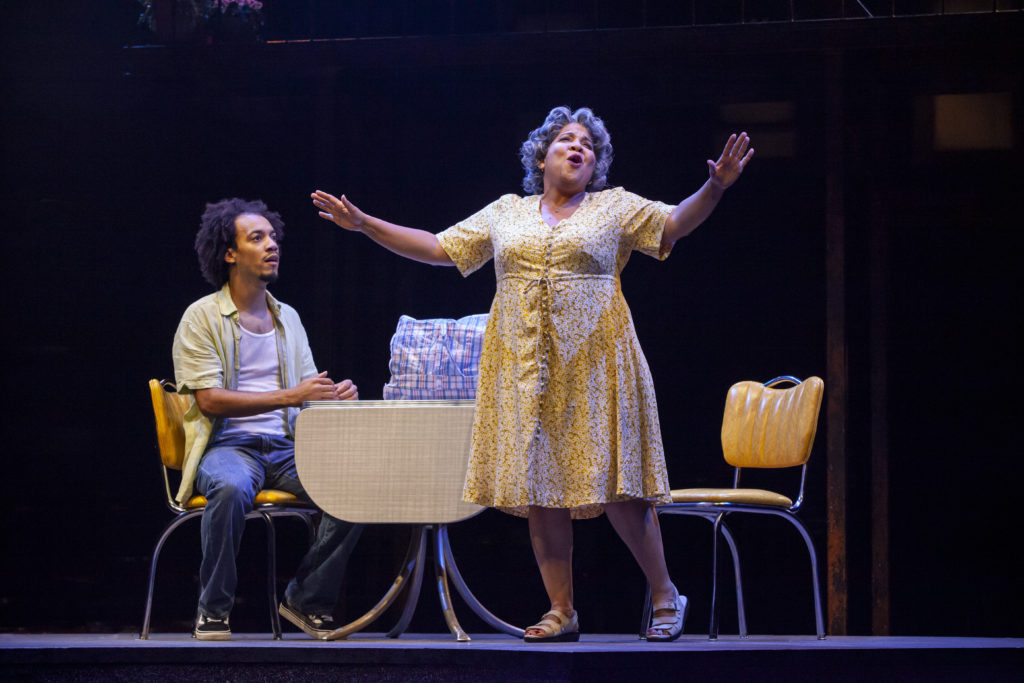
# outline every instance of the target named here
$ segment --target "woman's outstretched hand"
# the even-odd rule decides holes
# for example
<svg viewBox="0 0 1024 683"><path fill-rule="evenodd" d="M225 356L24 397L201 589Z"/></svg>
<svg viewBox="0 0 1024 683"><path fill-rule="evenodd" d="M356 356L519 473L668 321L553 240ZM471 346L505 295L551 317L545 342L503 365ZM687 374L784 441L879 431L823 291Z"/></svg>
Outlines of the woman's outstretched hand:
<svg viewBox="0 0 1024 683"><path fill-rule="evenodd" d="M727 189L739 178L747 164L754 154L754 149L750 147L750 139L745 131L738 135L734 134L730 135L717 162L706 160L709 168L710 181L721 190Z"/></svg>
<svg viewBox="0 0 1024 683"><path fill-rule="evenodd" d="M365 220L366 216L343 195L339 198L323 191L317 190L311 194L313 204L319 211L319 216L325 220L329 220L341 227L350 230L360 230Z"/></svg>

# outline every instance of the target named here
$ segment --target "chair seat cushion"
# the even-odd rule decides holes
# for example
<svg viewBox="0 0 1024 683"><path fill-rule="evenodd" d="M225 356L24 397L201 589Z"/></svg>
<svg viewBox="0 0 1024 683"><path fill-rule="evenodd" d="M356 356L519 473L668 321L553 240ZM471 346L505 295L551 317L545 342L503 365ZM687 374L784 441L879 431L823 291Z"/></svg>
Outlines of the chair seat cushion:
<svg viewBox="0 0 1024 683"><path fill-rule="evenodd" d="M688 488L686 489L673 489L671 493L673 503L726 503L764 505L788 508L792 506L792 500L785 496L771 491L759 489L729 488Z"/></svg>
<svg viewBox="0 0 1024 683"><path fill-rule="evenodd" d="M304 502L293 494L284 491L272 489L260 490L254 501L254 505L277 504L282 504ZM193 509L205 507L207 503L206 497L201 495L196 495L189 499L184 506L187 509Z"/></svg>

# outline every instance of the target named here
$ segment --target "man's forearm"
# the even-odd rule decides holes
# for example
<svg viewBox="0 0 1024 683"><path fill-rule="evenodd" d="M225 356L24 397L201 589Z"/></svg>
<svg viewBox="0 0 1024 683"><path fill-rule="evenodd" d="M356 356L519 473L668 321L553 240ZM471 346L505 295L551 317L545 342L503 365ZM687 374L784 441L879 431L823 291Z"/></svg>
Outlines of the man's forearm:
<svg viewBox="0 0 1024 683"><path fill-rule="evenodd" d="M196 400L202 413L209 418L244 417L259 414L295 405L294 392L289 389L260 392L236 391L220 388L202 389L195 392Z"/></svg>

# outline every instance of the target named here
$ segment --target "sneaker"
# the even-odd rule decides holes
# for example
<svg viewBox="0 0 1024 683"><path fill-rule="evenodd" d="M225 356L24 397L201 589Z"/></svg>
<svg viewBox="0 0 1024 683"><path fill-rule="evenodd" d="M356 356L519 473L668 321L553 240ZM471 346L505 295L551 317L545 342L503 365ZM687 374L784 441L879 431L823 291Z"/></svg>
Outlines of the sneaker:
<svg viewBox="0 0 1024 683"><path fill-rule="evenodd" d="M279 607L279 614L307 634L314 638L323 640L337 628L333 616L326 614L303 614L286 602L282 602Z"/></svg>
<svg viewBox="0 0 1024 683"><path fill-rule="evenodd" d="M192 636L199 640L214 641L223 641L230 640L231 634L228 618L220 619L209 617L205 615L200 615L198 619Z"/></svg>

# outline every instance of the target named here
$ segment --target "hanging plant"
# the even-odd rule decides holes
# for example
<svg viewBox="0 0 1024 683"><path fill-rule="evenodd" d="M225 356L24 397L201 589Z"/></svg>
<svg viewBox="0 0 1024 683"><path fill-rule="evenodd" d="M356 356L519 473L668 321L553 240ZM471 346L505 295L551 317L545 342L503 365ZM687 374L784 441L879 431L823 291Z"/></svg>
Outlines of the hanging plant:
<svg viewBox="0 0 1024 683"><path fill-rule="evenodd" d="M226 42L251 42L260 40L263 26L262 2L258 0L138 0L143 9L138 22L154 32L160 40L168 42L206 38Z"/></svg>

